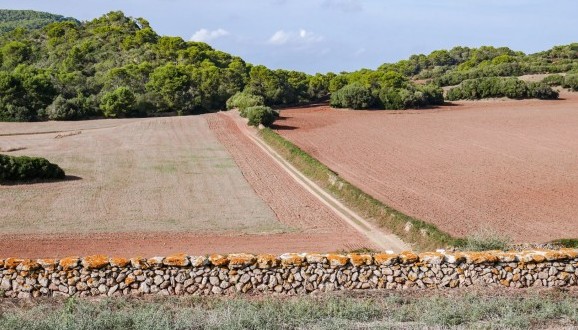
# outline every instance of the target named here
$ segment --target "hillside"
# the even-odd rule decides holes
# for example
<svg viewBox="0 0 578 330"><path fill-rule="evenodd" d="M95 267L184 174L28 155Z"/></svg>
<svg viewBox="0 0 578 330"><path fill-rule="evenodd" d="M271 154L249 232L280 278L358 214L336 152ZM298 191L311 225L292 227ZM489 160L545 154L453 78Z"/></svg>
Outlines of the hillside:
<svg viewBox="0 0 578 330"><path fill-rule="evenodd" d="M13 30L17 28L34 29L41 28L53 22L66 21L76 21L75 19L58 15L48 13L29 10L10 10L0 9L0 34Z"/></svg>
<svg viewBox="0 0 578 330"><path fill-rule="evenodd" d="M393 64L384 64L375 70L364 69L350 73L309 75L302 72L286 70L273 70L261 65L251 65L239 57L214 49L205 43L186 41L179 37L159 36L145 19L128 17L118 10L91 21L81 22L46 13L27 11L2 11L4 25L23 27L0 34L0 121L73 120L97 117L143 117L160 113L183 114L209 112L225 109L227 99L241 91L261 97L265 105L279 107L317 102L331 94L331 106L349 108L404 109L436 106L445 102L441 86L454 85L473 78L517 76L530 73L578 73L577 44L556 47L540 53L528 55L505 48L483 47L478 48L456 47L450 50L438 50L427 55L416 55ZM515 79L496 79L485 82L494 91L474 91L477 98L506 96L516 98L556 98L557 94L549 86L539 83L526 84ZM473 94L469 89L451 95L456 98ZM415 80L426 80L428 84L419 84Z"/></svg>

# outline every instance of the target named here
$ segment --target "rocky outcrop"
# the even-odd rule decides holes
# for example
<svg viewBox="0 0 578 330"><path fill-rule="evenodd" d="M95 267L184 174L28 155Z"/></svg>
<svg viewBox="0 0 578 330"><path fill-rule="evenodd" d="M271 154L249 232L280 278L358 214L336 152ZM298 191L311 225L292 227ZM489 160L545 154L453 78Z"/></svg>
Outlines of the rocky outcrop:
<svg viewBox="0 0 578 330"><path fill-rule="evenodd" d="M51 259L41 259L35 260L14 258L0 259L0 297L25 298L45 296L111 296L152 294L175 295L218 295L242 293L304 294L336 290L377 289L396 290L408 288L451 288L475 286L496 286L521 288L537 286L544 287L556 287L575 286L578 282L578 249L563 249L516 252L495 252L447 253L443 250L418 254L412 252L371 254L305 254L261 255L241 254L201 256L188 256L181 254L164 257L124 259L104 256L70 257L59 260Z"/></svg>

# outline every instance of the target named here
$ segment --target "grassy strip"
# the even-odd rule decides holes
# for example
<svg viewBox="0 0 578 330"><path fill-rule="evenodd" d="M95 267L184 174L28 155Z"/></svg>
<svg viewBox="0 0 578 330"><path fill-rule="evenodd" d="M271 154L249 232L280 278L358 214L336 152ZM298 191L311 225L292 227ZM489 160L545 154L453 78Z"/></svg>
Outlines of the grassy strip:
<svg viewBox="0 0 578 330"><path fill-rule="evenodd" d="M454 238L433 225L404 214L384 204L338 176L336 173L289 141L285 139L271 129L265 128L259 132L264 141L306 176L320 186L331 193L336 198L364 217L372 220L380 226L385 228L398 236L406 242L411 243L416 250L430 250L451 245L459 246L464 245L464 240Z"/></svg>
<svg viewBox="0 0 578 330"><path fill-rule="evenodd" d="M578 297L574 294L557 291L521 293L473 292L440 294L430 291L387 294L375 294L367 296L343 295L324 295L317 297L235 297L231 298L205 297L155 297L150 299L128 298L108 298L100 300L70 299L64 300L52 299L4 301L0 305L0 329L290 329L385 328L463 327L468 328L522 328L569 327L578 325Z"/></svg>

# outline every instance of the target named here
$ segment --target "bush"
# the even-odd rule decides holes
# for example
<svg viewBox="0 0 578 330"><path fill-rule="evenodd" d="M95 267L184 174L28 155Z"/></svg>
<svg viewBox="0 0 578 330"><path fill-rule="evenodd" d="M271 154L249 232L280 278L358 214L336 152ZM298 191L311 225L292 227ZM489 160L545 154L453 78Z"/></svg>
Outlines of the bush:
<svg viewBox="0 0 578 330"><path fill-rule="evenodd" d="M254 106L246 109L246 116L249 120L248 124L253 126L257 126L260 124L267 127L271 126L278 116L277 112L269 107L263 106Z"/></svg>
<svg viewBox="0 0 578 330"><path fill-rule="evenodd" d="M564 76L558 74L555 74L547 76L541 82L550 86L560 86L564 84Z"/></svg>
<svg viewBox="0 0 578 330"><path fill-rule="evenodd" d="M478 99L498 97L506 97L514 99L532 98L547 99L556 99L559 94L549 86L543 83L527 83L516 78L510 77L511 78L490 77L488 78L482 78L466 80L460 86L450 89L447 94L448 100L471 99Z"/></svg>
<svg viewBox="0 0 578 330"><path fill-rule="evenodd" d="M246 117L246 111L249 107L260 106L264 106L264 97L256 95L246 92L238 92L230 97L226 102L226 108L230 110L236 108L238 109L242 117Z"/></svg>
<svg viewBox="0 0 578 330"><path fill-rule="evenodd" d="M396 110L400 109L417 108L421 108L436 105L440 105L444 103L443 93L442 89L434 85L416 86L411 86L411 85L405 88L383 88L379 93L379 98L384 109Z"/></svg>
<svg viewBox="0 0 578 330"><path fill-rule="evenodd" d="M332 107L341 108L362 109L366 109L371 107L374 103L374 99L369 89L365 87L358 83L354 83L345 86L332 94L330 99L330 103Z"/></svg>
<svg viewBox="0 0 578 330"><path fill-rule="evenodd" d="M62 179L65 177L65 173L58 165L50 163L49 161L43 158L22 156L17 157L0 154L0 182L7 181L29 181L47 179Z"/></svg>
<svg viewBox="0 0 578 330"><path fill-rule="evenodd" d="M569 74L565 76L563 86L564 88L568 88L574 90L574 91L578 91L578 74Z"/></svg>
<svg viewBox="0 0 578 330"><path fill-rule="evenodd" d="M542 82L533 82L528 84L528 89L530 94L529 96L533 98L542 99L557 99L559 95L557 91L552 89L549 85Z"/></svg>

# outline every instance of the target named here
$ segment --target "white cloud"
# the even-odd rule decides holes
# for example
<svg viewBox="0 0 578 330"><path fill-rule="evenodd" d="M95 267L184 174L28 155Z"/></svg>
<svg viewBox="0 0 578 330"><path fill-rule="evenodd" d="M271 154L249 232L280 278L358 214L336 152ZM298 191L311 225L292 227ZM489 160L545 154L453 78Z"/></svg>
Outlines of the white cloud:
<svg viewBox="0 0 578 330"><path fill-rule="evenodd" d="M194 33L190 40L193 41L207 42L218 38L226 36L230 34L229 32L221 28L212 31L202 28Z"/></svg>
<svg viewBox="0 0 578 330"><path fill-rule="evenodd" d="M306 44L317 43L323 41L323 36L316 35L315 33L308 31L304 29L300 29L300 30L296 32L292 31L287 32L283 30L278 30L268 39L268 43L275 45L296 44Z"/></svg>

